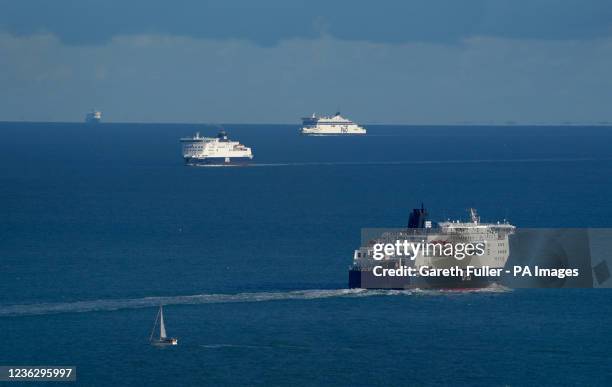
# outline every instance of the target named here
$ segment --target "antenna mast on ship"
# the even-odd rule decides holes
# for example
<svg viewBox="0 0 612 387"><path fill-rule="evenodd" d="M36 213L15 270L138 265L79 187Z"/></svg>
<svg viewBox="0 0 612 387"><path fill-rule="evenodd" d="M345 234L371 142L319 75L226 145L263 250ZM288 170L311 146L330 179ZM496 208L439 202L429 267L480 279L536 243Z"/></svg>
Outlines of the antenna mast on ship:
<svg viewBox="0 0 612 387"><path fill-rule="evenodd" d="M477 210L474 208L470 208L469 210L470 214L470 218L473 223L476 224L480 223L480 218L477 213Z"/></svg>

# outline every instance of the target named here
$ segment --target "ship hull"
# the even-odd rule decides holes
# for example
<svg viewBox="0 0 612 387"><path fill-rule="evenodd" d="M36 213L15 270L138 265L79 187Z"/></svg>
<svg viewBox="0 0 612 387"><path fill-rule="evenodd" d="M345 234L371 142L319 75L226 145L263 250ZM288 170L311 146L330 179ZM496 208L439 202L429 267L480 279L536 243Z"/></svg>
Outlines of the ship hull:
<svg viewBox="0 0 612 387"><path fill-rule="evenodd" d="M245 157L207 157L205 158L185 158L185 163L189 165L211 165L209 166L218 165L245 165L251 162L253 158Z"/></svg>
<svg viewBox="0 0 612 387"><path fill-rule="evenodd" d="M403 276L394 277L386 276L375 276L371 270L367 270L349 269L349 288L376 289L391 289L398 290L419 288L420 289L468 289L485 288L497 283L499 283L500 277L495 277L483 276L466 278L460 277L441 277Z"/></svg>
<svg viewBox="0 0 612 387"><path fill-rule="evenodd" d="M354 136L366 135L366 132L307 132L301 131L301 134L307 136L351 136L356 135Z"/></svg>

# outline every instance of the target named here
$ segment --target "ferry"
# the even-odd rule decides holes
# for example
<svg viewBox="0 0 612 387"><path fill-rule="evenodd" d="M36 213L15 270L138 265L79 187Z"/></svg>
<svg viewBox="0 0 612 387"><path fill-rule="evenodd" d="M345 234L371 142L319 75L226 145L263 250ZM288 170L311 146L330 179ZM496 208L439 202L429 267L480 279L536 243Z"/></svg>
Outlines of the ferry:
<svg viewBox="0 0 612 387"><path fill-rule="evenodd" d="M342 116L340 112L338 112L332 116L317 116L314 114L311 116L302 118L302 123L301 133L305 135L363 135L367 132L365 128Z"/></svg>
<svg viewBox="0 0 612 387"><path fill-rule="evenodd" d="M227 133L222 129L216 137L203 137L198 133L191 137L181 138L180 141L182 145L182 155L187 165L241 165L248 164L253 158L253 154L251 148L240 143L229 139Z"/></svg>
<svg viewBox="0 0 612 387"><path fill-rule="evenodd" d="M91 124L99 123L101 120L102 115L101 111L96 110L92 108L92 111L86 114L85 121L86 123Z"/></svg>
<svg viewBox="0 0 612 387"><path fill-rule="evenodd" d="M509 236L515 233L515 227L506 221L493 223L482 223L476 209L469 209L470 218L466 221L446 221L435 224L427 218L427 212L422 205L410 214L407 228L383 232L378 235L370 235L360 248L354 251L352 264L349 268L349 288L382 289L410 289L414 288L445 289L466 289L483 288L499 283L501 279L500 275L505 266L510 254ZM433 246L432 250L422 249L412 257L398 256L394 253L385 252L383 257L377 256L376 245L397 243L397 241L406 241L424 246ZM459 258L455 256L443 254L441 250L436 251L435 245L454 245L459 244L471 244L481 251L477 254ZM438 275L441 271L446 275Z"/></svg>

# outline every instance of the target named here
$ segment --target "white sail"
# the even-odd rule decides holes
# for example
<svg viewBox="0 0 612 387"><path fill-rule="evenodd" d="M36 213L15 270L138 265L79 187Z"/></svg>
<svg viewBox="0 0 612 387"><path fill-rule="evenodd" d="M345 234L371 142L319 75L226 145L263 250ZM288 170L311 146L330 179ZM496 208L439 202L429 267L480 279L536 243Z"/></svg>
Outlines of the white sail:
<svg viewBox="0 0 612 387"><path fill-rule="evenodd" d="M160 306L160 339L165 339L166 337L166 332L163 315L163 310L161 304Z"/></svg>

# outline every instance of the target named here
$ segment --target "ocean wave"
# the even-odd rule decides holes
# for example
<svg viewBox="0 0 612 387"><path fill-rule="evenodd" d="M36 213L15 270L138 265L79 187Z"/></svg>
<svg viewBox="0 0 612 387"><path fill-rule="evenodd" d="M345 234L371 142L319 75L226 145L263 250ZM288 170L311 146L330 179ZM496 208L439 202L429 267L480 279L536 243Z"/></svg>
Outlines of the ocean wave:
<svg viewBox="0 0 612 387"><path fill-rule="evenodd" d="M161 304L166 305L186 305L203 304L264 302L290 300L310 300L341 297L350 298L383 296L444 295L456 295L478 293L497 293L509 291L507 287L493 286L488 288L468 290L423 290L419 289L401 290L334 289L323 289L301 290L281 292L262 292L227 294L203 294L179 296L165 296L128 299L105 299L59 303L43 303L0 306L0 317L6 317L68 313L79 313L155 307Z"/></svg>

